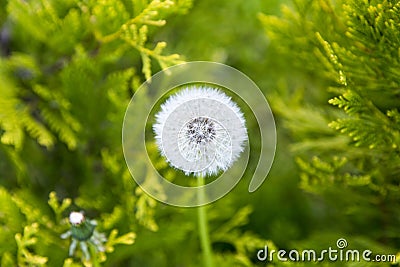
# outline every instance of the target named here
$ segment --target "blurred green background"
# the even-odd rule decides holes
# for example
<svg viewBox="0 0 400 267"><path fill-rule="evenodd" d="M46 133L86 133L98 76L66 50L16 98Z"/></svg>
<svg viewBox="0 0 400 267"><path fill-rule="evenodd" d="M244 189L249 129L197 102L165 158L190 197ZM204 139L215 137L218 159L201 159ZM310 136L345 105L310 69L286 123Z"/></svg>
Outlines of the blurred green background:
<svg viewBox="0 0 400 267"><path fill-rule="evenodd" d="M261 261L257 259L257 251L267 245L271 249L314 249L318 251L336 246L338 238L346 238L349 249L372 250L374 254L397 255L400 247L399 215L400 193L400 70L400 7L397 1L275 0L163 1L129 0L0 0L0 260L2 266L203 266L195 209L173 207L158 203L138 188L129 174L123 157L121 139L123 116L130 99L140 84L160 70L185 61L203 60L219 62L232 66L249 76L260 88L269 102L276 120L278 139L274 164L264 184L254 194L246 191L251 178L248 173L231 193L207 207L211 240L216 266L397 266L399 262L297 262ZM81 211L99 224L95 229L107 235L106 252L99 252L89 244L90 259L85 259L80 248L70 257L68 253L71 240L59 237L70 228L67 218L70 211ZM258 153L251 154L250 169L256 164ZM159 168L169 169L161 162Z"/></svg>

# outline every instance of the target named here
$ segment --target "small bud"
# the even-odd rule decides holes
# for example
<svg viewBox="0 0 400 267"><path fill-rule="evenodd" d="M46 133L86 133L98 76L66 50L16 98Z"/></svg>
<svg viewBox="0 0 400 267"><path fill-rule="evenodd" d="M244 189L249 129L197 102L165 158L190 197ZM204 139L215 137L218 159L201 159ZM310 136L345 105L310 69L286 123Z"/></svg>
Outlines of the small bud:
<svg viewBox="0 0 400 267"><path fill-rule="evenodd" d="M69 220L72 225L78 225L83 223L85 219L84 215L82 213L78 212L71 212L69 216Z"/></svg>

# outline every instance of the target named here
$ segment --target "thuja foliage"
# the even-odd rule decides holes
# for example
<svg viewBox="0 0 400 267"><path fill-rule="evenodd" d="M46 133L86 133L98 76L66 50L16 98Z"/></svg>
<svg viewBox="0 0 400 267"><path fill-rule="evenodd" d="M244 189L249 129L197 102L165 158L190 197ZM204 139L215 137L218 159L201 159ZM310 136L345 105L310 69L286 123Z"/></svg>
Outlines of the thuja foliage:
<svg viewBox="0 0 400 267"><path fill-rule="evenodd" d="M140 83L151 76L154 71L182 62L180 55L166 52L166 42L150 39L154 31L165 25L168 16L186 13L191 6L191 0L171 1L114 0L110 1L50 0L7 0L1 1L0 14L1 33L0 38L0 176L0 261L2 266L89 266L129 264L130 253L128 249L139 231L155 231L159 228L154 219L155 202L135 186L124 162L121 144L121 131L124 112L131 96ZM73 255L68 254L71 239L61 239L61 235L70 228L68 217L70 211L82 211L88 219L95 219L97 223L96 229L106 235L105 251L99 251L89 244L90 259L86 259L78 247ZM118 255L114 252L117 248L121 248Z"/></svg>
<svg viewBox="0 0 400 267"><path fill-rule="evenodd" d="M271 250L276 248L271 241L263 239L272 236L278 243L298 249L325 249L344 236L352 249L371 249L374 253L395 254L399 251L399 4L395 1L294 0L283 7L279 16L260 15L258 22L254 15L264 6L256 1L199 1L193 7L190 0L167 1L127 0L0 0L0 266L201 266L194 212L159 205L135 185L125 166L120 139L124 112L133 91L156 71L184 60L168 48L173 47L195 59L212 59L233 65L255 79L269 100L276 115L281 142L288 139L280 126L282 121L295 143L291 146L300 173L300 187L312 196L307 200L285 179L298 175L286 170L289 164L275 165L272 171L277 177L271 177L258 197L265 202L255 203L253 195L247 197L247 184L209 207L210 234L217 266L252 266L265 264L256 260L256 252L266 245ZM68 255L71 238L62 239L61 235L70 229L68 214L72 211L84 211L87 218L97 220L96 230L105 234L104 252L89 244L90 260L78 246L72 256ZM249 222L263 232L264 238L258 236L249 228ZM366 266L366 263L337 263L337 266ZM261 21L269 39L268 46L258 23ZM259 196L266 191L272 204ZM262 54L267 52L269 58L263 61Z"/></svg>
<svg viewBox="0 0 400 267"><path fill-rule="evenodd" d="M1 232L1 254L2 252L1 266L46 266L50 265L67 266L82 266L79 264L74 264L72 258L65 257L64 261L55 258L59 257L62 258L62 252L68 244L64 241L60 241L60 236L56 234L65 231L69 228L67 219L62 216L63 212L71 206L71 199L66 198L60 204L55 192L51 192L48 203L52 210L52 213L47 213L37 207L32 203L20 198L17 194L11 195L3 188L1 188L1 202L4 206L2 214L3 219L2 222L10 228L3 228ZM131 232L117 237L118 232L115 228L110 233L105 244L105 251L97 254L93 247L90 247L92 256L89 260L82 260L85 266L95 266L106 260L106 253L110 253L114 250L114 246L118 244L124 244L128 245L133 244L135 238L135 234ZM15 240L15 242L10 242L10 240Z"/></svg>
<svg viewBox="0 0 400 267"><path fill-rule="evenodd" d="M146 43L150 26L162 26L166 23L162 18L179 9L185 9L185 3L178 7L172 1L153 1L149 3L122 1L7 1L7 14L3 22L3 35L2 46L5 57L1 61L2 91L2 115L1 125L4 132L1 137L2 143L14 146L17 150L21 148L26 133L41 145L48 148L53 146L57 139L66 144L69 149L75 149L78 141L77 132L82 132L82 122L76 119L70 111L71 104L69 88L83 89L100 82L97 87L100 92L102 86L111 86L107 82L111 83L131 78L133 69L129 69L124 66L105 66L123 60L128 65L130 53L134 51L142 58L142 71L148 79L151 75L151 59L155 60L162 68L180 62L178 54L166 55L162 52L167 43L158 41L152 48ZM97 64L104 64L104 70ZM86 96L90 96L92 92L88 92ZM104 80L94 80L98 77Z"/></svg>
<svg viewBox="0 0 400 267"><path fill-rule="evenodd" d="M295 0L283 7L280 16L259 15L273 47L283 62L293 63L285 65L286 83L281 83L272 103L274 109L284 122L296 143L292 146L301 174L300 187L306 191L319 196L318 201L330 210L318 213L318 216L332 219L330 231L337 232L348 237L350 241L363 247L373 246L376 250L396 254L400 248L399 216L400 190L400 41L400 3L396 1L353 0L349 1L305 1ZM325 228L318 236L326 234Z"/></svg>
<svg viewBox="0 0 400 267"><path fill-rule="evenodd" d="M124 113L131 97L140 84L157 71L184 61L183 57L168 51L166 44L157 34L173 16L185 15L193 5L190 0L167 1L119 0L96 1L78 0L1 0L0 5L0 49L0 205L0 266L172 266L177 265L202 266L194 213L190 211L158 205L135 184L125 164L122 151L121 134ZM211 224L210 228L216 263L221 266L252 266L254 259L254 252L268 242L249 231L243 231L252 211L251 206L236 207L227 199L220 202L225 212L209 209ZM79 245L69 254L72 237L60 238L72 228L67 216L73 211L84 212L86 219L97 220L96 231L105 235L104 250L100 250L88 242L89 259ZM143 175L148 175L146 169L150 166L143 166ZM139 105L135 111L143 112ZM138 133L132 131L132 139Z"/></svg>

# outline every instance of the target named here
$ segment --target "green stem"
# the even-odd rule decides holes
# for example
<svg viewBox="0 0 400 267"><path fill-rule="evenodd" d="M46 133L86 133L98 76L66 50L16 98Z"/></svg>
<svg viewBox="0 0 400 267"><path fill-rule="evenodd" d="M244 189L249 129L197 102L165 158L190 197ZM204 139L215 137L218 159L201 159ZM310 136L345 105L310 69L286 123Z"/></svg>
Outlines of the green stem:
<svg viewBox="0 0 400 267"><path fill-rule="evenodd" d="M213 267L212 251L211 248L209 235L208 228L207 215L206 211L206 207L207 206L199 204L201 205L197 208L198 214L198 221L199 233L202 251L203 253L204 262L206 267ZM198 186L200 187L198 191L198 202L200 203L204 203L206 198L204 188L202 187L204 184L204 179L201 175L197 178L198 182Z"/></svg>

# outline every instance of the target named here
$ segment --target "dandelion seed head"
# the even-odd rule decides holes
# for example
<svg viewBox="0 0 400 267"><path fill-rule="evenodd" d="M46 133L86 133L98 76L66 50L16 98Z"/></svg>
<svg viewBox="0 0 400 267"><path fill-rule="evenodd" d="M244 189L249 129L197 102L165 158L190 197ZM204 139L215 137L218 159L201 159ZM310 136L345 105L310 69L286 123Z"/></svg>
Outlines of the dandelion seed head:
<svg viewBox="0 0 400 267"><path fill-rule="evenodd" d="M208 87L196 87L192 86L184 89L172 95L161 105L161 109L156 115L156 121L153 127L157 144L161 153L172 166L176 168L184 171L186 175L192 174L198 176L214 175L222 171L226 171L240 155L244 148L244 143L247 139L247 134L244 117L238 106L225 94L219 90Z"/></svg>

